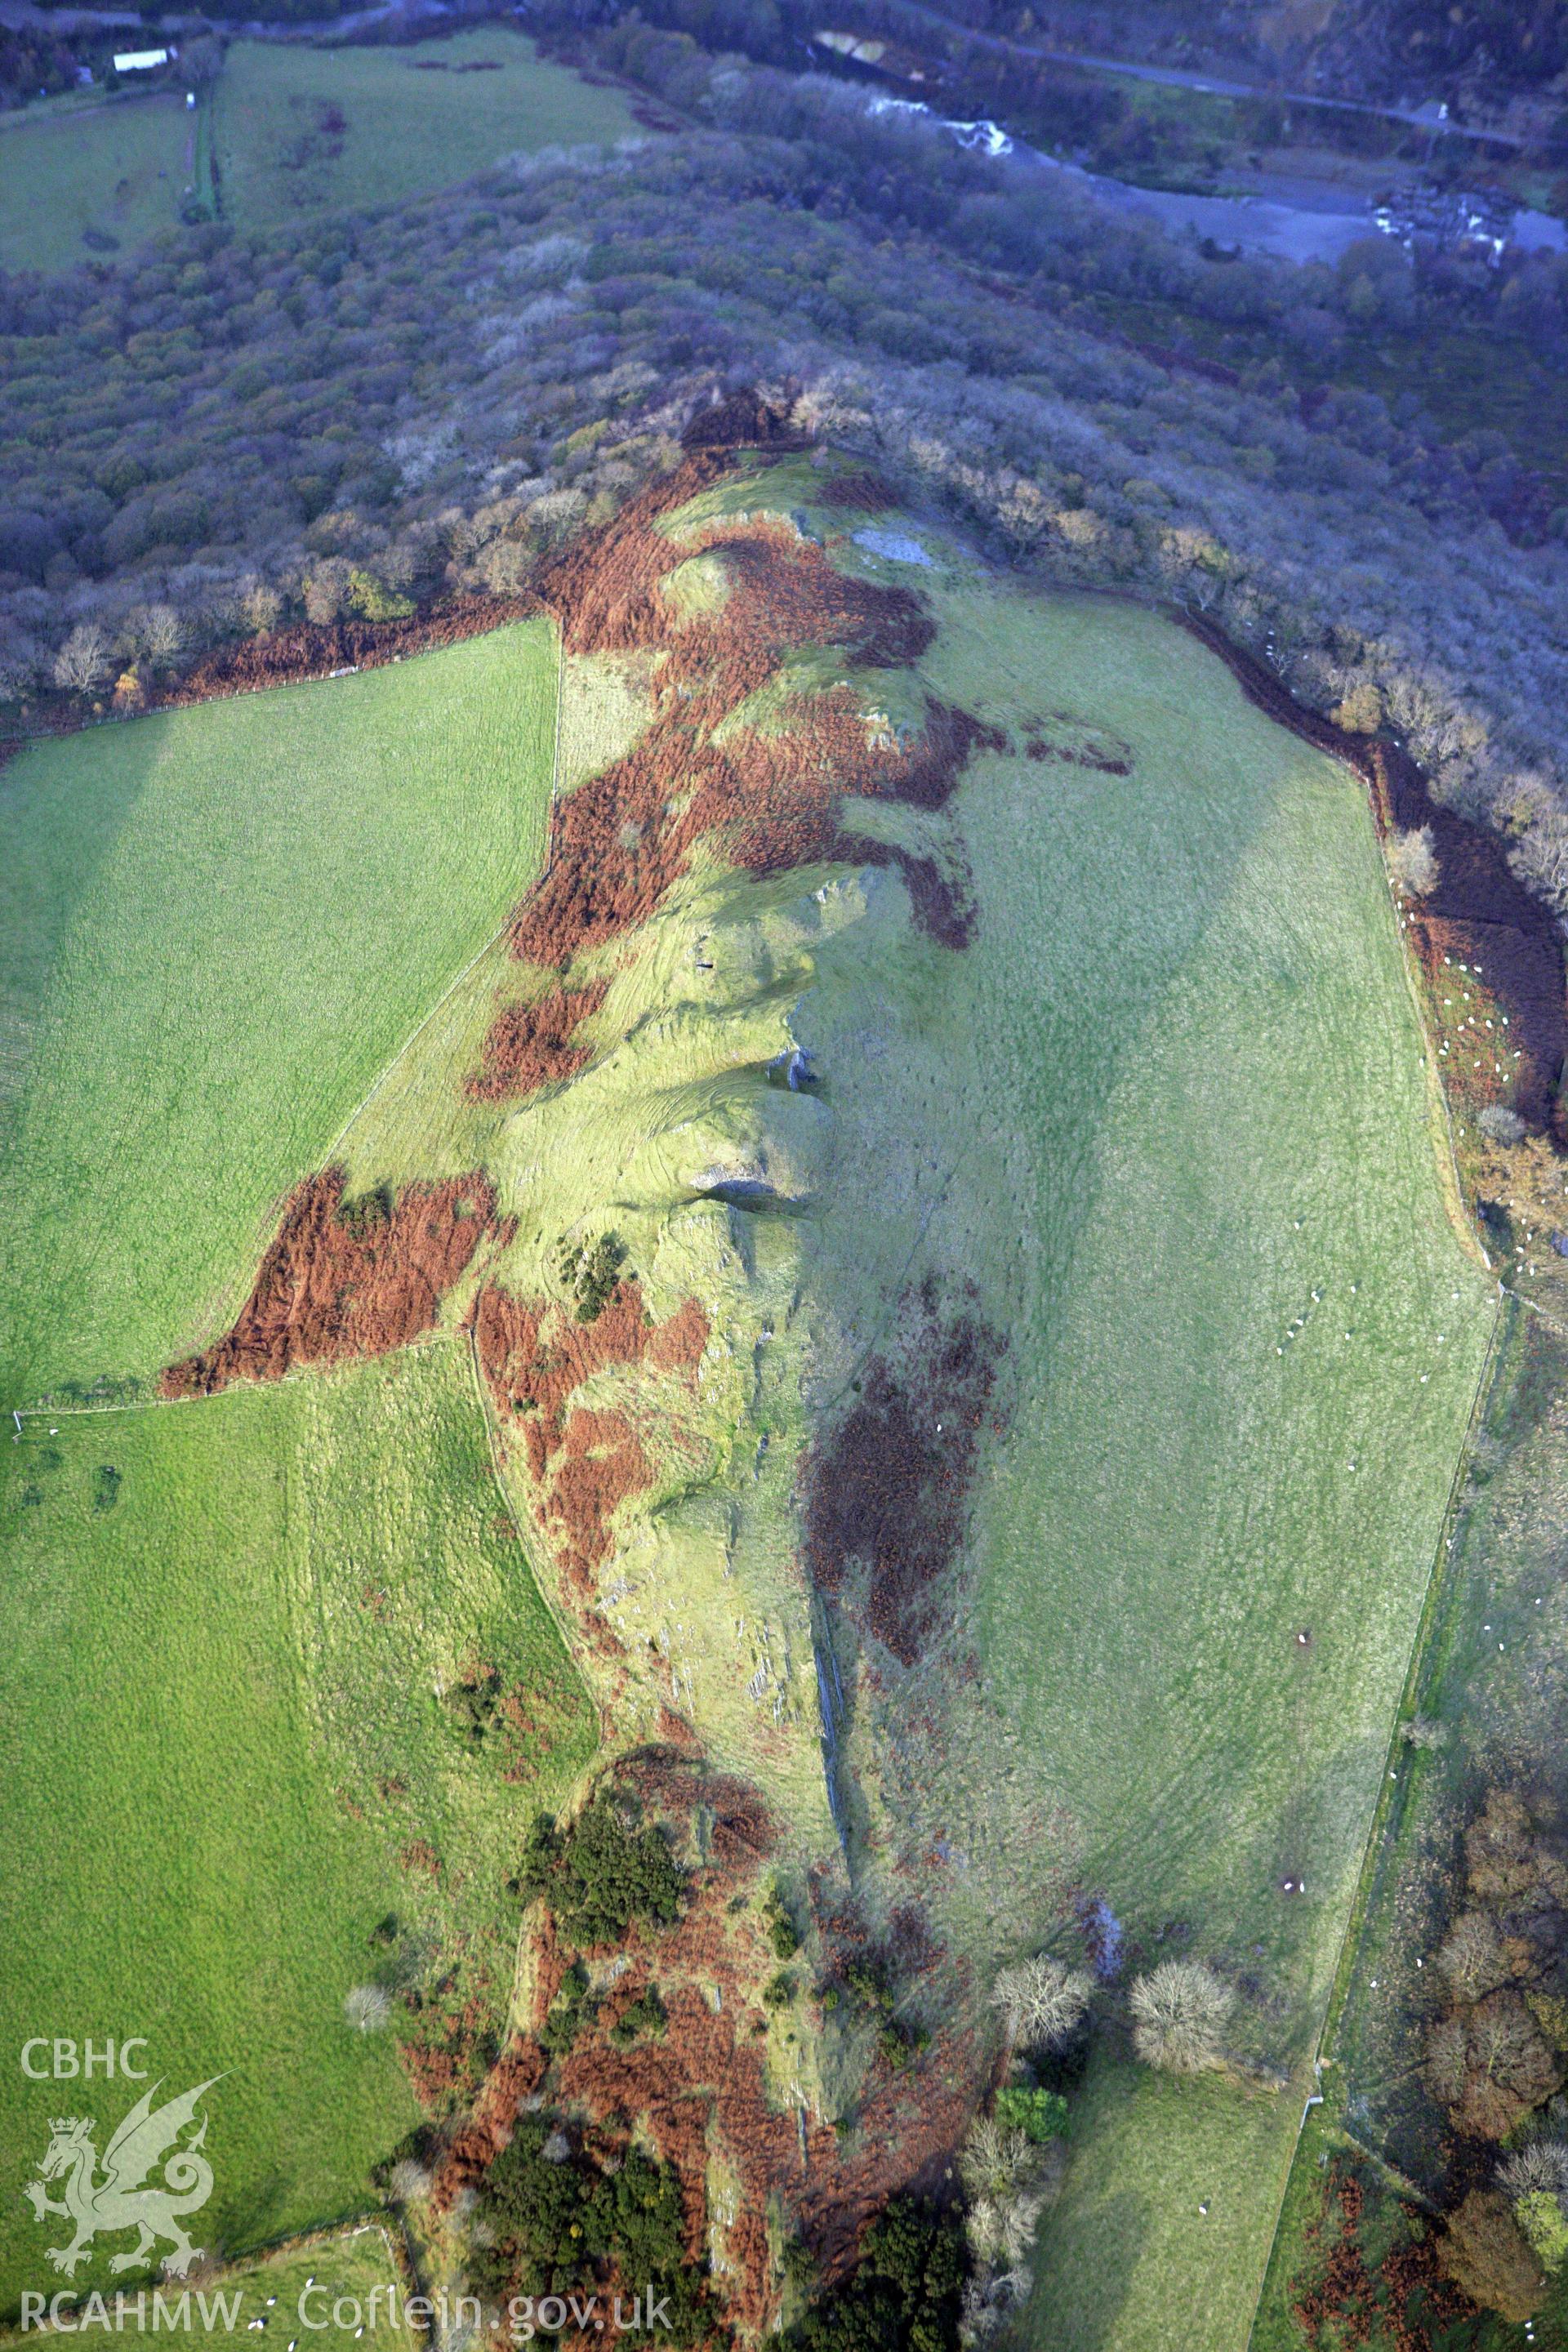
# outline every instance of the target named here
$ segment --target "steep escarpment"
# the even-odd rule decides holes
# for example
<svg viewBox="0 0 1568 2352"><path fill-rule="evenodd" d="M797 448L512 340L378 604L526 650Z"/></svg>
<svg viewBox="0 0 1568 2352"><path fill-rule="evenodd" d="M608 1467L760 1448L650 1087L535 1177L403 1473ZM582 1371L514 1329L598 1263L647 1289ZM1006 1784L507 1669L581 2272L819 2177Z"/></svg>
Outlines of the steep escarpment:
<svg viewBox="0 0 1568 2352"><path fill-rule="evenodd" d="M951 1608L999 1339L962 1280L912 1288L870 1364L858 1420L817 1392L831 1359L879 1313L879 1275L857 1297L825 1297L814 1265L847 1113L798 1043L798 1008L833 982L824 958L858 930L939 971L967 952L982 917L952 812L963 783L1012 739L922 672L938 631L929 599L850 537L879 485L789 452L783 475L747 450L710 446L548 566L542 587L574 662L622 661L640 699L627 742L557 799L546 869L505 930L350 1125L335 1164L297 1188L231 1330L164 1374L169 1397L307 1372L427 1338L470 1354L504 1496L595 1699L607 1759L554 1835L614 1808L663 1839L684 1874L679 1916L595 1943L544 1901L526 1913L510 2034L462 2116L479 2049L468 1963L457 1957L436 2027L407 2043L438 2162L425 2227L434 2270L473 2263L467 2189L486 2208L548 2111L591 2201L637 2147L647 2152L715 2325L752 2341L781 2311L784 2245L797 2237L832 2281L852 2265L859 2225L903 2188L938 2189L993 2063L968 1958L931 1927L904 1875L867 1879L876 1797L849 1737L828 1757L819 1677L854 1697L853 1639L879 1646L895 1675L932 1653L937 1614ZM480 1661L450 1701L485 1738L497 1710ZM919 1425L932 1404L963 1421L928 1450ZM914 1235L917 1202L866 1205ZM501 2231L496 2286L525 2278Z"/></svg>

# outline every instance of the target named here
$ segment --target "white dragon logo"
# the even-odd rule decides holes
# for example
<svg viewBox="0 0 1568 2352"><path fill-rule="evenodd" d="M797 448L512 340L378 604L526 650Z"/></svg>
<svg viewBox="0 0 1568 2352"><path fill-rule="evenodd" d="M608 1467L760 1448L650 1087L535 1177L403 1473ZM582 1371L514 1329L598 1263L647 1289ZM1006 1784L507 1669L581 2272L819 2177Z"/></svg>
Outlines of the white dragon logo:
<svg viewBox="0 0 1568 2352"><path fill-rule="evenodd" d="M47 2250L48 2262L68 2277L74 2274L98 2231L139 2231L137 2246L110 2259L110 2270L119 2273L146 2262L159 2240L169 2240L174 2250L163 2261L166 2272L183 2277L204 2250L193 2246L182 2224L183 2217L199 2210L213 2190L212 2167L199 2152L206 2134L206 2119L185 2147L176 2146L180 2134L192 2120L198 2102L220 2077L210 2078L154 2111L151 2104L161 2084L155 2083L123 2117L104 2151L100 2181L93 2118L51 2118L51 2141L37 2168L41 2178L22 2190L39 2221L53 2214L75 2223L71 2243ZM43 2184L65 2177L63 2201L49 2200ZM146 2176L163 2157L162 2184L144 2186Z"/></svg>

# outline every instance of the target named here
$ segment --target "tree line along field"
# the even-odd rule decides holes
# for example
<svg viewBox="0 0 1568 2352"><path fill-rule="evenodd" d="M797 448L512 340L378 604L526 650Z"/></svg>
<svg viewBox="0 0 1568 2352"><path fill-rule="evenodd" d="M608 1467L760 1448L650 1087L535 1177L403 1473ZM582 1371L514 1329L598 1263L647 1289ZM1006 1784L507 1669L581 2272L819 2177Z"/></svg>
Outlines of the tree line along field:
<svg viewBox="0 0 1568 2352"><path fill-rule="evenodd" d="M59 271L176 228L193 184L205 215L213 194L204 141L216 124L216 206L221 217L252 227L407 200L450 185L512 153L611 142L635 128L626 98L543 58L527 37L504 25L405 47L322 48L296 43L237 40L228 45L221 71L197 112L187 112L182 89L134 92L9 118L0 128L0 268Z"/></svg>
<svg viewBox="0 0 1568 2352"><path fill-rule="evenodd" d="M549 801L556 661L547 625L531 621L396 667L164 714L26 750L0 773L0 797L13 849L0 884L5 1096L0 1124L0 1257L10 1303L1 1391L8 1407L74 1381L146 1379L230 1319L284 1192L314 1167L379 1070L501 920L542 854Z"/></svg>

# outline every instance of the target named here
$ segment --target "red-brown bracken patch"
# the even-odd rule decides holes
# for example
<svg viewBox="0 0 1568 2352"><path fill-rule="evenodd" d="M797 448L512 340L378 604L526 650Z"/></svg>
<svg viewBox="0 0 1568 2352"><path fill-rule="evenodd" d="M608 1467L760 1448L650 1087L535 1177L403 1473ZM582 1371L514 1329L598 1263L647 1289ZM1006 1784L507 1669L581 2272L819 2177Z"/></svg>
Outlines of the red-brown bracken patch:
<svg viewBox="0 0 1568 2352"><path fill-rule="evenodd" d="M521 1430L530 1471L542 1494L537 1512L567 1582L584 1598L593 1591L593 1570L608 1557L612 1545L611 1522L617 1505L649 1484L653 1469L631 1418L617 1409L585 1410L570 1401L595 1372L612 1367L650 1364L660 1372L694 1372L707 1345L710 1324L700 1303L691 1298L660 1325L646 1314L639 1283L623 1279L600 1314L589 1324L579 1323L554 1302L520 1300L492 1284L480 1290L473 1323L479 1360L503 1424Z"/></svg>
<svg viewBox="0 0 1568 2352"><path fill-rule="evenodd" d="M276 1380L297 1366L372 1357L405 1345L434 1325L442 1296L466 1270L494 1213L495 1199L488 1179L478 1175L405 1187L380 1223L353 1229L342 1218L344 1171L333 1167L297 1186L259 1270L252 1292L232 1330L210 1349L171 1366L162 1377L161 1392L169 1399L212 1393L237 1379Z"/></svg>
<svg viewBox="0 0 1568 2352"><path fill-rule="evenodd" d="M1474 2318L1476 2306L1444 2276L1436 2259L1438 2238L1429 2229L1384 2254L1374 2275L1368 2268L1361 2233L1366 2196L1362 2182L1336 2158L1331 2167L1321 2219L1308 2224L1302 2235L1309 2258L1319 2269L1317 2278L1292 2305L1293 2315L1311 2352L1340 2352L1377 2340L1395 2352L1432 2352L1434 2333L1447 2334L1457 2322Z"/></svg>
<svg viewBox="0 0 1568 2352"><path fill-rule="evenodd" d="M243 642L204 657L178 686L158 698L158 707L176 707L229 694L329 676L345 667L368 668L480 635L539 611L534 598L468 595L439 601L427 611L401 621L376 623L355 619L327 625L303 623Z"/></svg>
<svg viewBox="0 0 1568 2352"><path fill-rule="evenodd" d="M918 1301L906 1302L903 1319L910 1335L896 1361L872 1357L862 1374L859 1398L832 1432L814 1444L802 1465L806 1565L816 1590L836 1596L846 1589L855 1561L865 1564L867 1627L905 1664L914 1664L938 1620L940 1580L955 1561L962 1547L968 1490L1003 1341L973 1312L964 1308L950 1318L941 1315L934 1284L926 1284Z"/></svg>
<svg viewBox="0 0 1568 2352"><path fill-rule="evenodd" d="M484 1042L482 1072L468 1080L466 1091L472 1099L492 1100L527 1096L547 1084L574 1076L592 1060L592 1047L572 1042L578 1024L601 1007L610 983L602 977L574 990L553 985L541 997L503 1007L494 1020Z"/></svg>
<svg viewBox="0 0 1568 2352"><path fill-rule="evenodd" d="M926 856L846 827L845 801L879 798L929 810L943 805L975 748L1003 748L1003 738L963 711L928 697L923 730L909 742L869 722L859 698L846 686L815 693L786 692L779 675L787 656L805 646L838 646L849 660L871 668L907 666L930 646L935 626L912 591L841 573L820 548L775 515L712 517L671 541L657 522L721 478L734 462L724 451L703 450L641 494L605 530L578 538L547 564L540 584L571 652L658 650L652 719L632 750L558 804L549 870L517 911L510 938L518 957L563 971L574 957L647 920L706 835L732 864L761 876L821 861L893 866L905 876L921 924L945 945L962 947L973 923L964 884ZM703 553L720 564L728 590L716 610L684 615L660 584L687 559ZM766 727L747 721L742 706L770 685L776 701Z"/></svg>
<svg viewBox="0 0 1568 2352"><path fill-rule="evenodd" d="M816 493L822 503L831 508L840 508L869 512L879 511L897 504L897 493L882 478L868 470L857 470L825 478Z"/></svg>
<svg viewBox="0 0 1568 2352"><path fill-rule="evenodd" d="M520 2108L542 2080L546 2063L543 2053L532 2040L518 2036L511 2041L487 2078L466 2126L457 2134L443 2158L431 2194L432 2210L444 2215L462 2190L478 2183L509 2141ZM399 2045L405 2063L426 2054L411 2045Z"/></svg>

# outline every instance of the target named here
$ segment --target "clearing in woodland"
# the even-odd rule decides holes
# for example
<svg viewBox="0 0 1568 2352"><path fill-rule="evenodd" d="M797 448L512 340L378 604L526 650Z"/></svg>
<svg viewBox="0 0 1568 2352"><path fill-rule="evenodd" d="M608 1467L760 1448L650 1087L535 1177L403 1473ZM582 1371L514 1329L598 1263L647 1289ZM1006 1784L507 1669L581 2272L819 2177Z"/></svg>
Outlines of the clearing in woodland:
<svg viewBox="0 0 1568 2352"><path fill-rule="evenodd" d="M245 40L231 46L216 95L218 154L225 212L248 224L400 201L445 187L510 155L555 144L607 143L635 130L630 105L617 89L595 86L539 55L532 41L509 26L491 25L447 38L405 46L320 47Z"/></svg>

